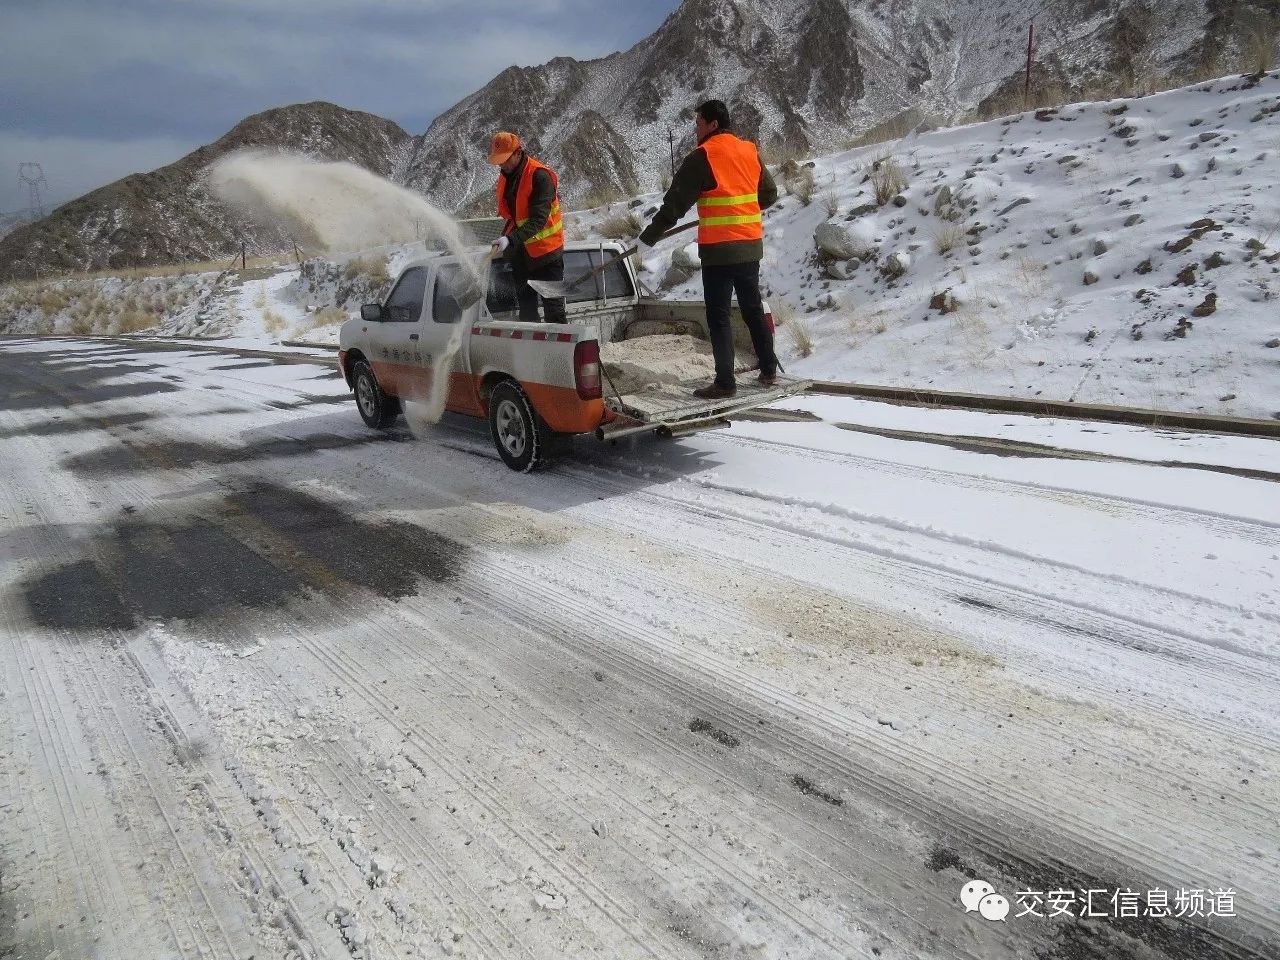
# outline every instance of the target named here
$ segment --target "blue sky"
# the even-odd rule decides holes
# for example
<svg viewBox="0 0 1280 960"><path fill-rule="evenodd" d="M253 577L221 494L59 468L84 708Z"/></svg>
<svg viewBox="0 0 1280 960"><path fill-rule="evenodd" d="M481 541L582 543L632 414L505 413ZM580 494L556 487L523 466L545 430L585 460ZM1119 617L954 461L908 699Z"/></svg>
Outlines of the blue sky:
<svg viewBox="0 0 1280 960"><path fill-rule="evenodd" d="M627 48L653 31L677 5L677 0L470 0L466 4L421 0L129 0L109 4L96 0L48 0L26 5L0 0L0 212L25 208L28 194L16 175L20 161L42 162L52 206L135 171L152 170L223 134L242 118L272 106L323 99L392 119L411 133L422 133L435 116L512 64L533 65L563 54L584 60Z"/></svg>

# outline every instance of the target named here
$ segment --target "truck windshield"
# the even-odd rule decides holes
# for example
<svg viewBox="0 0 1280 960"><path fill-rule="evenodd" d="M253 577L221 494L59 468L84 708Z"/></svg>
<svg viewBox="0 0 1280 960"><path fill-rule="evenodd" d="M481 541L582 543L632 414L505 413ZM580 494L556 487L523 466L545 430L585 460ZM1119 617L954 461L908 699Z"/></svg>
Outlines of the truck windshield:
<svg viewBox="0 0 1280 960"><path fill-rule="evenodd" d="M624 262L620 261L611 265L591 281L585 282L570 293L566 300L569 304L596 300L602 298L633 297L634 287ZM491 264L490 282L487 300L487 305L491 314L517 311L518 305L511 261L499 260ZM564 279L572 281L602 263L600 250L566 250L564 254ZM605 250L604 259L612 257L615 251Z"/></svg>
<svg viewBox="0 0 1280 960"><path fill-rule="evenodd" d="M566 298L569 303L602 298L631 297L635 293L624 261L616 260L596 277L594 281L583 284ZM597 267L603 263L601 250L571 250L564 253L565 280L571 280ZM603 260L608 260L614 256L616 251L604 250Z"/></svg>

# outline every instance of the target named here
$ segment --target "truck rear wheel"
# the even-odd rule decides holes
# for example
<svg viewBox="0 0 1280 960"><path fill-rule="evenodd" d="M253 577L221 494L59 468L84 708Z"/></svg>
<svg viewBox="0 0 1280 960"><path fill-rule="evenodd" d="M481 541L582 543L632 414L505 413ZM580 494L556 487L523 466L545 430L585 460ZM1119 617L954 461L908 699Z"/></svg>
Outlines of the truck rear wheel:
<svg viewBox="0 0 1280 960"><path fill-rule="evenodd" d="M491 435L501 458L510 469L519 472L531 472L547 465L552 433L536 412L526 393L518 383L509 380L497 383L490 396L488 406Z"/></svg>
<svg viewBox="0 0 1280 960"><path fill-rule="evenodd" d="M358 409L363 420L371 428L384 429L394 421L401 411L399 400L385 394L379 385L369 364L361 359L355 366L353 373L354 391Z"/></svg>

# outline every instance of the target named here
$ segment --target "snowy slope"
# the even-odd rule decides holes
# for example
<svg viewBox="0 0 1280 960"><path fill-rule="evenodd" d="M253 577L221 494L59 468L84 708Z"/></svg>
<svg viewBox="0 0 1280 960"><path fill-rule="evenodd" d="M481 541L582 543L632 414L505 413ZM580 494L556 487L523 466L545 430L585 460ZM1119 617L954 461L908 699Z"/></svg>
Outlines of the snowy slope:
<svg viewBox="0 0 1280 960"><path fill-rule="evenodd" d="M1143 98L1077 105L917 136L899 142L826 156L813 161L814 188L809 206L792 194L767 213L765 279L775 313L796 318L778 331L784 362L790 372L824 378L1264 417L1280 414L1280 86L1280 73L1260 81L1230 78ZM898 201L876 207L870 167L885 155L897 159L909 180ZM815 230L828 221L844 229L858 258L835 262L815 251ZM646 279L654 287L666 275L673 250L662 244L645 257ZM618 205L581 216L577 225L586 231L627 206ZM667 292L672 297L701 297L697 276ZM910 264L898 280L883 273L894 253ZM954 221L942 218L944 191L950 192ZM949 253L939 253L939 236L959 240ZM808 357L798 346L797 334L813 343ZM651 209L661 195L648 194L640 210Z"/></svg>

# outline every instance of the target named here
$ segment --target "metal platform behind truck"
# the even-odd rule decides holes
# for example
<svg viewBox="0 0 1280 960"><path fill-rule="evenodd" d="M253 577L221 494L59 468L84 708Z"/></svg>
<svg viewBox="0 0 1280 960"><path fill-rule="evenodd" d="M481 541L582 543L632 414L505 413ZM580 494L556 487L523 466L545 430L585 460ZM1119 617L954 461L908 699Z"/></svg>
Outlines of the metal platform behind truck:
<svg viewBox="0 0 1280 960"><path fill-rule="evenodd" d="M740 383L734 397L706 401L693 396L693 390L707 384L705 379L656 386L647 390L606 399L606 403L618 416L618 420L595 431L599 440L646 432L658 432L668 436L725 426L734 415L764 406L784 398L805 392L813 381L780 376L773 387L762 387L751 377Z"/></svg>

